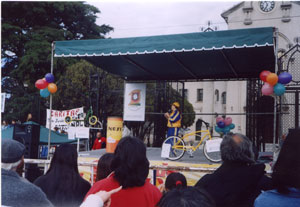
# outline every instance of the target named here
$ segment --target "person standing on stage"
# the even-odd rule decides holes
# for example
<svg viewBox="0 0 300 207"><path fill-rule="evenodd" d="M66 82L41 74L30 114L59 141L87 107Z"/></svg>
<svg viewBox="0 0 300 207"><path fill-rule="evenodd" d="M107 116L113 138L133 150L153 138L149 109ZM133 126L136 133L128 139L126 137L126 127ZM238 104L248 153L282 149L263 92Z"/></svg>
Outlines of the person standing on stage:
<svg viewBox="0 0 300 207"><path fill-rule="evenodd" d="M167 137L172 136L178 136L178 132L180 127L181 127L181 121L182 117L181 115L180 108L179 110L180 104L178 102L174 102L171 106L171 113L168 112L163 115L168 119L168 125L167 123L168 128Z"/></svg>

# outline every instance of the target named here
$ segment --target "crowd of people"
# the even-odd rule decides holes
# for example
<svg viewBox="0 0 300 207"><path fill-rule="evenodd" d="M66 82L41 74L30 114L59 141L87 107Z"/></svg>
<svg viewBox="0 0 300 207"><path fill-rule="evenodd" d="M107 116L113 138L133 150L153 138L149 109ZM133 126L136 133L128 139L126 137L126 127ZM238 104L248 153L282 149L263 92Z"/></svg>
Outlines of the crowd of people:
<svg viewBox="0 0 300 207"><path fill-rule="evenodd" d="M92 186L79 175L77 161L77 153L71 144L63 144L56 148L50 167L46 174L36 179L33 184L20 176L24 165L25 146L15 140L2 140L2 173L2 189L1 193L2 205L7 206L66 206L99 207L105 206L118 207L136 206L141 207L169 207L178 206L191 207L195 206L202 207L246 207L250 206L261 207L278 206L283 207L287 206L292 207L300 206L300 148L299 135L295 132L291 131L286 138L270 178L265 175L265 165L256 162L256 158L251 141L244 135L230 133L224 136L221 146L221 155L223 163L214 173L205 175L193 186L188 186L185 176L180 173L170 173L166 179L164 191L160 192L157 187L151 184L147 179L149 172L149 162L146 156L146 147L140 139L130 136L122 138L118 144L114 154L105 154L99 159L97 173L96 183Z"/></svg>

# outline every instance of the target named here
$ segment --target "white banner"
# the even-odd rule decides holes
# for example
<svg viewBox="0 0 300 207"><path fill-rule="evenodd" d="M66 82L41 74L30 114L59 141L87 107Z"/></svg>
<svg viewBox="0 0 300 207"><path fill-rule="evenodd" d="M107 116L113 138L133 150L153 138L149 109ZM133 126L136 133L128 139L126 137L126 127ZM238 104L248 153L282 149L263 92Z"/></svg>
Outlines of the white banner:
<svg viewBox="0 0 300 207"><path fill-rule="evenodd" d="M5 105L6 93L1 93L1 113L4 113Z"/></svg>
<svg viewBox="0 0 300 207"><path fill-rule="evenodd" d="M89 139L89 128L87 127L69 127L67 133L68 131L68 139L73 139L77 138L84 139Z"/></svg>
<svg viewBox="0 0 300 207"><path fill-rule="evenodd" d="M76 129L76 138L83 138L88 139L89 137L89 128L87 127L75 127Z"/></svg>
<svg viewBox="0 0 300 207"><path fill-rule="evenodd" d="M66 123L65 122L65 118L66 116L70 116L72 119L72 120L76 119L79 120L83 120L85 117L84 110L83 112L83 107L79 108L77 108L73 109L60 111L58 110L52 110L52 117L51 130L54 130L55 126L56 127L60 130L62 130L66 132L68 132L69 127L76 127L74 126L80 127L84 127L84 122L82 121L72 121L69 125ZM50 118L50 109L47 109L47 118L46 127L49 128Z"/></svg>
<svg viewBox="0 0 300 207"><path fill-rule="evenodd" d="M144 121L145 119L145 110L146 90L146 83L126 83L125 87L124 102L124 109L123 120L126 121Z"/></svg>

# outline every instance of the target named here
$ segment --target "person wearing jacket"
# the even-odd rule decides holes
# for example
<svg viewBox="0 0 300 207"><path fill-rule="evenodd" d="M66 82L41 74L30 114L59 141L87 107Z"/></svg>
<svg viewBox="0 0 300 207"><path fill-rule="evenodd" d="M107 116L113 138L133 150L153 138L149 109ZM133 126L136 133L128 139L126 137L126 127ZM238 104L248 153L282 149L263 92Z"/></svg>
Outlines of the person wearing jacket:
<svg viewBox="0 0 300 207"><path fill-rule="evenodd" d="M289 133L285 140L283 144L277 160L274 166L272 177L272 181L275 189L262 192L255 201L254 206L257 207L270 207L268 206L277 207L299 207L300 205L300 154L299 129L290 129Z"/></svg>
<svg viewBox="0 0 300 207"><path fill-rule="evenodd" d="M157 204L161 197L161 193L157 187L152 185L147 179L149 171L149 162L146 156L146 148L143 142L139 139L134 137L129 136L127 137L123 137L118 144L115 151L111 166L113 172L110 176L95 183L89 191L86 196L87 198L90 194L94 194L99 191L109 191L118 187L122 186L121 190L111 196L111 207L130 207L134 206L143 207L153 207Z"/></svg>
<svg viewBox="0 0 300 207"><path fill-rule="evenodd" d="M265 171L265 164L256 164L252 144L250 140L245 136L241 134L236 134L230 133L225 136L221 144L221 156L223 163L214 173L205 175L194 186L205 189L212 197L215 201L217 207L252 207L255 199L259 194L262 189L260 189L261 184L260 183L264 177Z"/></svg>
<svg viewBox="0 0 300 207"><path fill-rule="evenodd" d="M168 128L167 137L174 136L178 136L179 129L181 126L181 120L182 118L180 110L180 104L178 102L174 102L171 106L171 113L168 112L164 114L165 117L168 121L167 126Z"/></svg>
<svg viewBox="0 0 300 207"><path fill-rule="evenodd" d="M53 206L41 189L36 186L21 176L23 171L24 163L24 155L26 150L23 144L14 140L4 139L1 144L1 200L2 206L26 207L39 206L44 207Z"/></svg>

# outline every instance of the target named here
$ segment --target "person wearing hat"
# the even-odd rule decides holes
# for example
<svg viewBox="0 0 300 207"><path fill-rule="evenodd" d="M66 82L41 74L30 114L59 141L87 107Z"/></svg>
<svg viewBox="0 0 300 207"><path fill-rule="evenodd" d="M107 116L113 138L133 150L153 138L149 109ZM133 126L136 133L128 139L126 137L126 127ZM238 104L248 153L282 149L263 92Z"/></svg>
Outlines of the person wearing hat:
<svg viewBox="0 0 300 207"><path fill-rule="evenodd" d="M20 176L23 172L24 162L25 146L19 142L12 140L2 140L1 147L1 177L2 181L1 186L1 200L3 206L20 206L24 207L29 206L42 206L40 207L49 206L53 206L41 189L31 183L24 178Z"/></svg>
<svg viewBox="0 0 300 207"><path fill-rule="evenodd" d="M167 137L172 136L178 136L178 132L180 127L181 127L181 118L182 120L180 109L180 104L178 102L174 102L171 106L171 113L168 112L164 114L168 121L168 125L167 123L168 128Z"/></svg>

